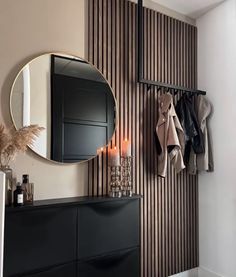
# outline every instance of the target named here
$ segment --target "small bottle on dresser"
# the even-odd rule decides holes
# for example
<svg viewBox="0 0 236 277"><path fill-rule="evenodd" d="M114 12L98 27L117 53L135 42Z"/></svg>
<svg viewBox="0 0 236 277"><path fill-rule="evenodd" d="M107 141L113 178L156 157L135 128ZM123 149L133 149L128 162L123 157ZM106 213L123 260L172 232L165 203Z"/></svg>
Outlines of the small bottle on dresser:
<svg viewBox="0 0 236 277"><path fill-rule="evenodd" d="M22 177L22 188L24 191L24 203L27 204L31 204L33 203L34 193L34 185L33 183L29 183L29 176L28 174L24 174Z"/></svg>
<svg viewBox="0 0 236 277"><path fill-rule="evenodd" d="M14 206L23 206L24 204L24 192L23 190L20 182L19 181L16 185L16 190L14 192Z"/></svg>

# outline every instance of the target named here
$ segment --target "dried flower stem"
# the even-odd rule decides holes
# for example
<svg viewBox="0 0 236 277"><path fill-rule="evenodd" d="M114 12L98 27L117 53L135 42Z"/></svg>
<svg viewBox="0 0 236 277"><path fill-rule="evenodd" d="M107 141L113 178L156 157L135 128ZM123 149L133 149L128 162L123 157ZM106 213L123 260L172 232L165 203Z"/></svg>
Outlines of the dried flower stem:
<svg viewBox="0 0 236 277"><path fill-rule="evenodd" d="M6 131L6 129L4 125L0 124L0 167L4 167L8 165L9 165L10 161L14 160L15 157L18 153L23 152L23 153L27 151L27 146L32 146L35 140L39 135L42 130L44 130L44 128L37 125L32 125L20 128L19 130L15 130L11 129L10 131Z"/></svg>

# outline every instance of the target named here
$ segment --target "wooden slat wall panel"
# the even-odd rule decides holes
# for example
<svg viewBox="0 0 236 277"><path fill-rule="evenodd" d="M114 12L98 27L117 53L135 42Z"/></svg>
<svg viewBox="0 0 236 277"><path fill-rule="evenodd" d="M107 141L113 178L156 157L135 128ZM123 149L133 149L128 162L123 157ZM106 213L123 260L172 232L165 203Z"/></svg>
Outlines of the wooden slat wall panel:
<svg viewBox="0 0 236 277"><path fill-rule="evenodd" d="M158 118L158 97L163 91L159 92L153 87L148 92L147 85L137 84L137 28L136 4L125 0L88 0L88 60L100 69L109 82L113 89L119 106L119 121L117 130L110 144L101 155L89 162L89 180L88 195L104 195L108 193L109 185L109 170L107 166L108 158L107 154L108 148L115 145L120 147L122 140L128 137L132 142L134 192L144 195L141 205L141 277L165 277L198 266L198 183L197 176L190 176L184 171L177 175L168 161L168 173L166 178L162 179L157 176L157 158L154 137L155 128ZM148 79L157 80L183 86L196 87L197 67L197 31L195 27L149 9L144 8L144 77ZM177 95L174 100L177 101L181 95Z"/></svg>

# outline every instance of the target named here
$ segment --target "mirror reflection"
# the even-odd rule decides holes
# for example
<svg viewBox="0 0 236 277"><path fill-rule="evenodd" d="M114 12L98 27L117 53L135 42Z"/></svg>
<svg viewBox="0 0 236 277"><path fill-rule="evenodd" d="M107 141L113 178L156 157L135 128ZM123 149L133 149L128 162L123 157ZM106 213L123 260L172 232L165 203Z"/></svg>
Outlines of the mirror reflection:
<svg viewBox="0 0 236 277"><path fill-rule="evenodd" d="M17 76L13 85L11 93L11 110L12 118L16 128L20 128L32 124L37 124L45 129L35 142L33 149L36 153L45 158L58 162L67 163L71 163L83 161L93 158L96 154L98 149L108 144L115 130L116 116L116 103L111 88L101 73L93 66L83 59L73 56L57 54L46 54L36 58L23 67Z"/></svg>

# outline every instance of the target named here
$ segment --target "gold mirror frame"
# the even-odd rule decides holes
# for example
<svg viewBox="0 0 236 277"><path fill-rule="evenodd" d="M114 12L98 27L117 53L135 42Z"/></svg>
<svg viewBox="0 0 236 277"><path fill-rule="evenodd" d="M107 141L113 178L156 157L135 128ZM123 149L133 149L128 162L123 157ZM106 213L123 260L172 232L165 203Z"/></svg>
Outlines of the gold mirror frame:
<svg viewBox="0 0 236 277"><path fill-rule="evenodd" d="M17 74L11 87L10 96L10 111L11 119L16 130L17 130L17 127L14 118L13 114L12 105L13 90L17 80L19 76L25 67L30 63L42 56L47 55L55 55L65 57L80 59L85 61L100 73L106 81L112 93L113 98L115 103L115 125L113 133L106 145L102 146L101 145L101 149L103 146L104 148L108 147L113 138L117 128L118 124L118 107L117 100L116 100L114 92L111 86L105 77L100 70L87 60L78 56L62 52L47 52L36 56L32 59L31 59L26 63L24 65ZM97 155L94 156L89 159L78 162L66 163L60 162L44 157L37 152L30 146L28 146L29 149L39 157L45 160L54 164L61 165L65 165L67 166L80 164L85 163L97 157Z"/></svg>

